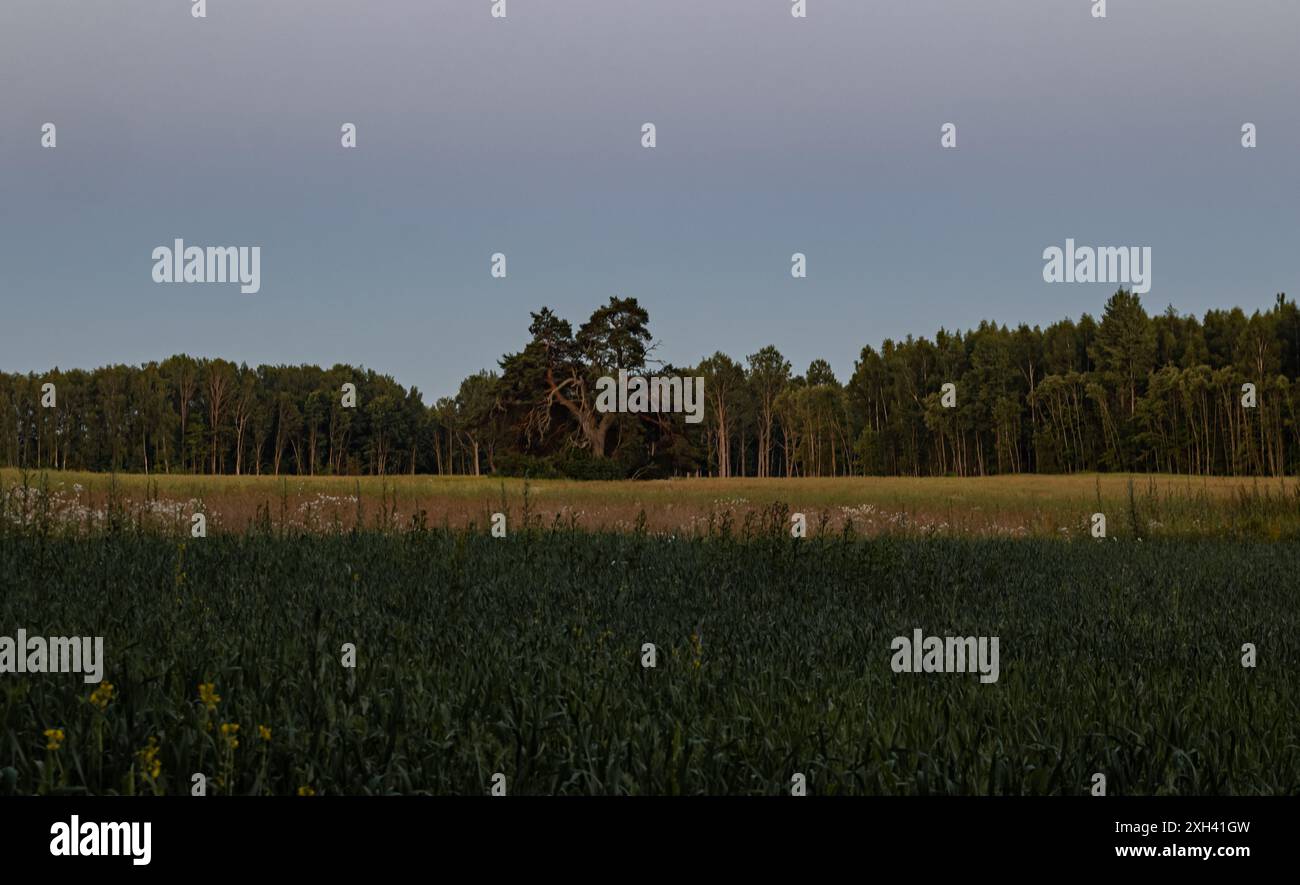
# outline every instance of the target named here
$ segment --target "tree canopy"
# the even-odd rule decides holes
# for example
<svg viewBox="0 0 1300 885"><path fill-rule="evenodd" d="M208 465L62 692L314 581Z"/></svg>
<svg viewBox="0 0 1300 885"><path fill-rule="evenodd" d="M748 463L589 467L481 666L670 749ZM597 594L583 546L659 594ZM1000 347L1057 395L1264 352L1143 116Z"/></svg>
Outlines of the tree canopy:
<svg viewBox="0 0 1300 885"><path fill-rule="evenodd" d="M611 298L577 329L546 307L535 312L521 350L501 356L498 367L466 377L456 395L426 405L420 392L360 366L256 366L179 355L141 365L0 375L0 465L109 471L268 474L492 473L582 477L916 475L1126 470L1200 474L1282 475L1300 468L1300 310L1282 294L1268 311L1211 310L1200 319L1170 309L1151 317L1136 294L1122 290L1111 296L1099 321L1087 315L1038 328L982 322L977 328L863 347L851 377L840 382L825 359L816 359L799 375L774 345L759 346L743 363L719 351L688 367L655 361L649 314L634 298ZM595 381L622 369L632 373L704 377L705 420L692 425L680 414L600 412L596 406ZM355 385L355 408L344 402L346 384ZM53 384L54 406L42 405L46 384Z"/></svg>

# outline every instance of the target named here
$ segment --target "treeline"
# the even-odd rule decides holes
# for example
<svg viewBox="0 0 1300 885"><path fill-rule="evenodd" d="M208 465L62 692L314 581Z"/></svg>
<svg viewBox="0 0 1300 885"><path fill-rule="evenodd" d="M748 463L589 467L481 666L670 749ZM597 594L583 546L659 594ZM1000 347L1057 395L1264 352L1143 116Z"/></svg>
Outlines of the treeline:
<svg viewBox="0 0 1300 885"><path fill-rule="evenodd" d="M1300 467L1300 310L1281 294L1270 311L1210 310L1202 320L1172 310L1150 317L1135 294L1122 290L1109 299L1102 317L1013 329L985 321L976 329L865 347L845 384L818 358L801 374L771 345L739 361L719 352L690 367L655 362L648 313L633 299L612 298L577 329L545 308L535 313L525 347L463 381L457 394L426 406L419 391L359 366L257 366L177 355L156 363L20 375L0 373L0 464L35 468L262 475L441 473L592 477L916 475L1129 470L1181 473L1278 475ZM637 374L704 376L704 422L687 424L682 414L615 414L596 409L595 382L622 369Z"/></svg>

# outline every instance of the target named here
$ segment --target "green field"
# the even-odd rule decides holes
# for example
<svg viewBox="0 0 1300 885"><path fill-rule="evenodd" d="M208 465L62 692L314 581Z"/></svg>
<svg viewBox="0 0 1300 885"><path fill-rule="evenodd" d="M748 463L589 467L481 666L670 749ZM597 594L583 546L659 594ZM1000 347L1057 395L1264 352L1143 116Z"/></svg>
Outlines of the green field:
<svg viewBox="0 0 1300 885"><path fill-rule="evenodd" d="M188 793L196 771L220 794L371 793L486 794L499 771L510 794L782 794L802 772L810 794L1088 794L1094 773L1105 773L1109 794L1294 794L1300 791L1300 622L1294 592L1300 546L1247 540L1071 540L824 535L793 541L779 525L747 534L721 525L692 537L537 528L494 539L482 531L413 530L283 534L274 526L198 539L163 536L123 521L94 534L61 532L41 523L0 528L0 634L103 635L110 697L75 674L0 675L0 793ZM969 673L895 673L890 640L913 632L1000 637L1000 676L989 685ZM1242 667L1242 644L1257 646L1258 667ZM642 667L643 643L657 645L656 667ZM355 644L356 668L342 666L343 644Z"/></svg>

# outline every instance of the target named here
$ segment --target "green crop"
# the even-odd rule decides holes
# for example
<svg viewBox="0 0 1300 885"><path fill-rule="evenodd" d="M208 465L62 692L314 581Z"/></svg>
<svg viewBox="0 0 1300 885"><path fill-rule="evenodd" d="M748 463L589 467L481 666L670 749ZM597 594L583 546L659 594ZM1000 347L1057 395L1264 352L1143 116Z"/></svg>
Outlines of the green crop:
<svg viewBox="0 0 1300 885"><path fill-rule="evenodd" d="M417 529L402 533L236 534L185 540L124 529L93 536L11 532L0 537L0 633L104 636L108 695L75 674L0 674L0 793L188 793L197 772L220 794L367 793L487 794L494 772L505 774L509 794L784 794L801 771L811 794L1087 794L1094 772L1106 774L1109 794L1293 794L1300 791L1300 643L1294 579L1300 572L1300 545L1208 540L1101 541L748 536L669 537L528 529L498 540L484 533ZM890 640L918 628L932 634L1000 636L1000 679L983 685L974 673L902 674L890 670ZM1242 667L1242 644L1257 646L1258 667ZM657 646L657 667L641 666L643 643ZM356 648L356 668L342 666L344 643Z"/></svg>

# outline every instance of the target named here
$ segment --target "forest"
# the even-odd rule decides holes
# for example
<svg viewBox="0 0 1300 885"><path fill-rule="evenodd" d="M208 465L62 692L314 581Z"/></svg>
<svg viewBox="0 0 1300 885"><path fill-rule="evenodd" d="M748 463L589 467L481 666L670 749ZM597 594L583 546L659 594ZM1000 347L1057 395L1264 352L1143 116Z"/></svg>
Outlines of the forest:
<svg viewBox="0 0 1300 885"><path fill-rule="evenodd" d="M1044 328L983 322L976 328L865 346L844 382L819 358L799 374L775 346L761 346L740 360L719 352L686 367L656 361L648 311L634 298L612 297L577 328L547 308L532 314L529 340L490 369L463 379L456 394L427 404L420 391L362 366L239 365L224 359L173 355L159 362L0 376L0 466L146 473L342 475L444 474L592 478L901 475L909 476L1130 471L1182 474L1282 475L1300 468L1300 309L1280 293L1269 311L1210 310L1200 319L1169 309L1152 317L1136 294L1121 289L1109 299L1100 318L1063 319ZM619 370L704 377L705 420L692 425L680 414L604 414L595 408L595 380ZM941 387L955 384L955 404L944 405ZM346 384L355 385L355 405L342 394Z"/></svg>

